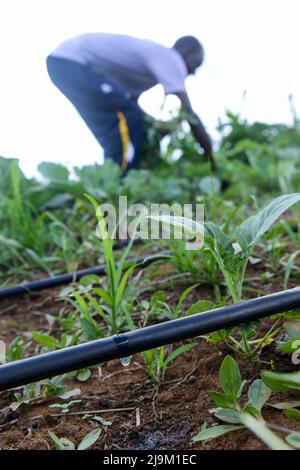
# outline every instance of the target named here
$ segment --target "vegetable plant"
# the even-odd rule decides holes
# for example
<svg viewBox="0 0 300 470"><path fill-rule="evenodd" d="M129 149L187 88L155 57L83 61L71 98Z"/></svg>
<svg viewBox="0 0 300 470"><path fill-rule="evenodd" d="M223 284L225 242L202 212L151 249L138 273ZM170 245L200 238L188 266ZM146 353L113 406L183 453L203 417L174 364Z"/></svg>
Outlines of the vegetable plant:
<svg viewBox="0 0 300 470"><path fill-rule="evenodd" d="M271 429L272 425L266 422L262 415L262 411L272 392L261 379L256 379L250 386L248 390L248 401L243 406L240 400L246 381L242 381L240 370L235 360L230 356L226 356L222 363L220 370L219 380L222 393L214 391L210 392L210 397L217 407L211 411L216 418L227 424L218 425L208 428L203 427L200 431L193 439L194 442L205 442L219 437L225 434L245 428L249 430L254 434L271 449L276 450L292 450L293 446L297 448L296 440L300 438L300 433L296 433L289 431L285 441L277 436Z"/></svg>
<svg viewBox="0 0 300 470"><path fill-rule="evenodd" d="M228 236L221 227L211 222L205 223L204 251L209 253L214 259L223 276L229 293L233 302L237 303L241 302L244 283L247 265L255 247L263 236L269 229L272 225L287 209L300 200L300 193L294 193L281 196L277 198L264 208L246 220L236 228L232 236ZM230 334L226 335L230 340L232 349L249 357L255 357L262 347L265 345L268 338L272 338L277 332L278 323L275 323L263 339L255 339L251 342L254 335L253 328L248 326L240 328L241 340L237 342ZM168 222L175 227L177 223L181 223L184 229L192 233L191 227L195 226L192 219L184 218L181 221L176 218L169 217ZM166 217L160 217L160 220L166 222Z"/></svg>

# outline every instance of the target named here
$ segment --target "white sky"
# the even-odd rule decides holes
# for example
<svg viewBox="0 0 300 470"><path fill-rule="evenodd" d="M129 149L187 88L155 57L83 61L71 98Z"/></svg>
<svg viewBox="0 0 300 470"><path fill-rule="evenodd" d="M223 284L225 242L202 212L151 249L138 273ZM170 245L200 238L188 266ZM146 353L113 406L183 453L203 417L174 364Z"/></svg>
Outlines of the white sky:
<svg viewBox="0 0 300 470"><path fill-rule="evenodd" d="M55 161L74 166L102 160L102 151L69 102L54 86L48 77L45 66L45 58L59 43L68 38L85 32L98 31L122 33L149 38L169 46L180 36L190 34L197 36L204 45L206 52L205 63L196 76L187 80L187 85L193 104L209 131L213 132L219 116L223 116L225 108L238 112L241 107L243 91L247 89L247 97L242 109L243 115L251 120L264 120L270 122L292 122L287 95L293 92L295 105L300 113L300 67L299 60L300 30L299 26L300 8L299 0L93 0L0 0L0 155L19 158L22 167L27 175L34 175L39 161ZM142 96L142 105L150 113L157 116L164 97L159 86Z"/></svg>

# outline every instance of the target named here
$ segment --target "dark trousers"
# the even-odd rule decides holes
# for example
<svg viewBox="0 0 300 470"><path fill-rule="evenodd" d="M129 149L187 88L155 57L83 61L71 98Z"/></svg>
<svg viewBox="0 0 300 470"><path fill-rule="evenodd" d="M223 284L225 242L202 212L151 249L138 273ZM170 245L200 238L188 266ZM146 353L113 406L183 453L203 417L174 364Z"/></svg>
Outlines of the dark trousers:
<svg viewBox="0 0 300 470"><path fill-rule="evenodd" d="M104 158L110 158L120 165L125 173L130 169L139 167L143 137L144 121L144 114L138 104L126 97L124 93L103 76L93 71L90 67L68 60L49 55L47 59L47 67L50 78L56 86L73 104L97 140L104 150Z"/></svg>

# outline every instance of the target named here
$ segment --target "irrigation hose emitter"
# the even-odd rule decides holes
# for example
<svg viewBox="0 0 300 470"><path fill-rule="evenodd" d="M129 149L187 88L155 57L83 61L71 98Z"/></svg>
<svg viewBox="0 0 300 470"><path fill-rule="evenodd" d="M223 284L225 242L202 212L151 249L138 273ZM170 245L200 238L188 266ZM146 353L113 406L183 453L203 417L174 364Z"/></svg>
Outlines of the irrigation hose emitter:
<svg viewBox="0 0 300 470"><path fill-rule="evenodd" d="M213 332L222 329L257 320L274 314L286 312L300 307L300 286L296 288L242 302L238 304L230 305L205 312L146 327L122 334L93 341L20 360L0 366L0 390L5 390L37 381L106 362L113 359L122 358L154 348Z"/></svg>

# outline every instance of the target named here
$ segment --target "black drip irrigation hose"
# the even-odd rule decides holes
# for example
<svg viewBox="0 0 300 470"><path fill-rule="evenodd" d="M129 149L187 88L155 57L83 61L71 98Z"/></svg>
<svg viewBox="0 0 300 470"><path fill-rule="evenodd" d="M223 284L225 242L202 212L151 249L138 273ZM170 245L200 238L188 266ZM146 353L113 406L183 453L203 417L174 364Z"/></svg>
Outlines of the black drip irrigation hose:
<svg viewBox="0 0 300 470"><path fill-rule="evenodd" d="M300 307L300 286L296 288L216 309L206 312L146 327L126 333L78 345L28 358L0 366L0 390L5 390L37 381L95 365L119 358L127 357L147 350L198 336L252 321L278 313L289 311Z"/></svg>
<svg viewBox="0 0 300 470"><path fill-rule="evenodd" d="M95 275L102 276L106 275L106 265L101 265L90 268L83 269L73 273L68 273L46 278L41 279L21 284L3 288L0 289L0 300L5 298L14 297L45 289L67 284L78 281L83 277L87 275ZM162 253L126 260L126 266L137 264L142 268L147 266L157 261L171 257L170 252L160 252ZM119 265L116 262L116 267Z"/></svg>

